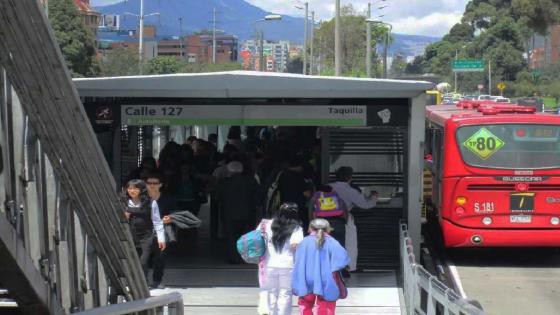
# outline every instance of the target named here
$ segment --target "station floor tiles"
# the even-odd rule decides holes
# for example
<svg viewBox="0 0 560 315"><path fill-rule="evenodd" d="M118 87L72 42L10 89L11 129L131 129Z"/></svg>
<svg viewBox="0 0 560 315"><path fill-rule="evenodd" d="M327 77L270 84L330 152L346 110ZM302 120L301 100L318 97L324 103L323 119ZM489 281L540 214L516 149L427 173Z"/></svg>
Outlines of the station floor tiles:
<svg viewBox="0 0 560 315"><path fill-rule="evenodd" d="M186 314L198 314L202 315L219 314L244 315L256 315L256 311L258 291L256 269L223 269L171 269L167 270L164 278L167 288L151 291L152 295L159 295L172 292L180 292L183 296ZM347 299L338 301L336 313L348 315L355 314L368 314L401 315L399 296L399 291L396 281L396 276L394 272L376 272L368 273L353 274L347 283L350 292ZM294 298L292 314L299 314L296 297Z"/></svg>

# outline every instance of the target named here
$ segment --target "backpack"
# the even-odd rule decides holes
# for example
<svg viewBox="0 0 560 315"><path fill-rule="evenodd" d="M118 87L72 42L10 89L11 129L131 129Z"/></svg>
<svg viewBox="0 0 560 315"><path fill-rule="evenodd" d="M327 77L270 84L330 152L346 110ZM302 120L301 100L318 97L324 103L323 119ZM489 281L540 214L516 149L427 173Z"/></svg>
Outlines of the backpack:
<svg viewBox="0 0 560 315"><path fill-rule="evenodd" d="M327 192L318 191L314 193L312 200L314 201L313 207L314 217L318 218L325 217L335 217L344 216L345 212L344 205L342 200L335 191Z"/></svg>
<svg viewBox="0 0 560 315"><path fill-rule="evenodd" d="M240 255L245 262L253 264L258 264L261 258L265 254L266 250L266 242L265 238L266 230L265 231L266 225L263 220L260 225L261 229L251 231L243 235L238 239L236 244L237 250Z"/></svg>
<svg viewBox="0 0 560 315"><path fill-rule="evenodd" d="M281 203L281 199L279 187L279 180L283 172L281 170L276 176L274 181L270 185L267 190L265 202L264 217L271 217L279 208Z"/></svg>

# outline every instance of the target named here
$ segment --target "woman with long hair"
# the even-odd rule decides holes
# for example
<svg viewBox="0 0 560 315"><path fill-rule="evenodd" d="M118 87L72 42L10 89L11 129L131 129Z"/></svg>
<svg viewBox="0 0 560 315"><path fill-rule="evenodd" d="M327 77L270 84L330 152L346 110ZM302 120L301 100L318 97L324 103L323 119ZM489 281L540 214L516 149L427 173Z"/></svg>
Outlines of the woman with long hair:
<svg viewBox="0 0 560 315"><path fill-rule="evenodd" d="M163 225L160 215L157 203L149 197L146 184L143 180L133 179L128 182L125 186L122 195L122 199L125 209L125 215L129 221L129 225L131 230L133 239L145 276L147 277L148 269L148 262L150 257L154 234L154 229L157 235L159 249L163 251L166 247Z"/></svg>
<svg viewBox="0 0 560 315"><path fill-rule="evenodd" d="M328 221L321 218L312 220L309 227L310 235L304 238L298 246L295 257L295 262L292 283L293 289L293 293L299 297L298 304L300 307L300 314L305 315L312 315L313 306L317 305L317 315L328 315L335 314L336 301L341 298L345 298L346 294L346 289L342 284L339 273L348 263L350 259L345 249L332 237L329 234L332 230Z"/></svg>
<svg viewBox="0 0 560 315"><path fill-rule="evenodd" d="M265 237L267 248L261 270L263 274L260 275L261 287L268 292L269 315L286 315L291 314L292 300L292 272L294 264L294 255L295 249L304 236L298 217L298 206L294 203L284 203L280 207L271 220L263 220L257 229L265 231Z"/></svg>

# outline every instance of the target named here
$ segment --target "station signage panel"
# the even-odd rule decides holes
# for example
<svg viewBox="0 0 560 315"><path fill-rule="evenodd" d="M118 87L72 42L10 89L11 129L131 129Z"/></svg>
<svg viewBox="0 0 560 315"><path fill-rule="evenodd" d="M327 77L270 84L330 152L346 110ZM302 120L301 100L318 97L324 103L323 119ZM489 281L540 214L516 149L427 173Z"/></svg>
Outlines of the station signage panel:
<svg viewBox="0 0 560 315"><path fill-rule="evenodd" d="M358 127L367 125L367 106L363 105L231 105L121 105L121 112L122 123L128 125L234 125L265 126L273 125L282 126L353 126Z"/></svg>

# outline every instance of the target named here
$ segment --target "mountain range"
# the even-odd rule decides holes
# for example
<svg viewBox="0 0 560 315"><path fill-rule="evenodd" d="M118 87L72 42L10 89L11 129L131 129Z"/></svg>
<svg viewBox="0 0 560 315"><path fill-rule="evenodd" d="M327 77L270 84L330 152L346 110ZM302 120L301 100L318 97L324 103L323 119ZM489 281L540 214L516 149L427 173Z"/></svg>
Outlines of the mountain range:
<svg viewBox="0 0 560 315"><path fill-rule="evenodd" d="M236 35L241 40L253 38L258 30L262 30L267 40L287 40L298 43L303 43L303 36L304 18L283 15L280 21L259 21L269 14L273 14L242 0L150 0L144 2L144 16L158 12L159 18L157 15L146 17L144 23L156 26L158 35L171 35L186 34L206 29L212 29L213 23L213 10L216 9L216 28L230 34ZM412 56L422 54L426 45L439 40L439 38L413 35L393 34L395 40L391 45L389 50L390 54L399 53L405 56ZM137 29L139 18L124 12L139 14L140 0L130 0L110 5L95 7L101 14L116 14L121 15L121 29Z"/></svg>

